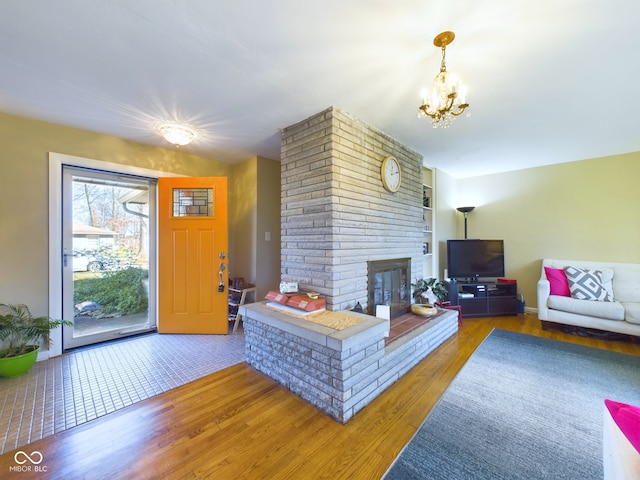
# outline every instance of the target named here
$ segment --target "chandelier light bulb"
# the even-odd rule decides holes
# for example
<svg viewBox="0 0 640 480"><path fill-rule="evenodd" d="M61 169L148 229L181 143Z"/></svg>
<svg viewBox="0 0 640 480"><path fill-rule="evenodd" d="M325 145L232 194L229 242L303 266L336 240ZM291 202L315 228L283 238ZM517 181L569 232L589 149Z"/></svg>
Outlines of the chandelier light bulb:
<svg viewBox="0 0 640 480"><path fill-rule="evenodd" d="M160 124L157 128L161 135L169 142L177 146L181 146L189 144L199 136L198 132L192 128L176 124Z"/></svg>

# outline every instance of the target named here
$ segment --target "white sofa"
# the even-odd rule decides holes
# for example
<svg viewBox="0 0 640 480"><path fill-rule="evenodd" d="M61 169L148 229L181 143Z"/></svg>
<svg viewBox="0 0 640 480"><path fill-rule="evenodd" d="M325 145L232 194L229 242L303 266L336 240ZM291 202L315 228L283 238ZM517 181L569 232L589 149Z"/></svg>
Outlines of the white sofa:
<svg viewBox="0 0 640 480"><path fill-rule="evenodd" d="M545 259L542 261L541 276L537 286L537 297L538 317L545 327L545 322L555 322L561 324L588 328L631 335L640 336L640 264ZM545 273L545 266L560 269L570 266L582 269L598 270L604 273L603 286L612 296L612 301L599 301L578 299L571 297L550 294L551 285ZM612 278L608 282L606 277L611 277L612 273Z"/></svg>

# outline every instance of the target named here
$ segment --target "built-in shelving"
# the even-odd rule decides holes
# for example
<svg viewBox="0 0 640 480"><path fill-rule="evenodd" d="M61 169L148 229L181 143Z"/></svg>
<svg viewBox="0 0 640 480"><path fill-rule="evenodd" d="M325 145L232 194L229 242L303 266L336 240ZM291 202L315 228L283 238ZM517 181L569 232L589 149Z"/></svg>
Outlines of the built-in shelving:
<svg viewBox="0 0 640 480"><path fill-rule="evenodd" d="M423 278L437 277L437 266L435 238L435 170L424 166L423 171L422 200L423 220L422 230L423 236Z"/></svg>

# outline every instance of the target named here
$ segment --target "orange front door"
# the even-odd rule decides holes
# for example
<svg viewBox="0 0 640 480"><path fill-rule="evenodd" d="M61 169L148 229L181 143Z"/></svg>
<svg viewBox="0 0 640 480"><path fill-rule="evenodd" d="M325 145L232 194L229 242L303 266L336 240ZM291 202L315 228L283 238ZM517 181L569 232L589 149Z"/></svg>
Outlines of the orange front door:
<svg viewBox="0 0 640 480"><path fill-rule="evenodd" d="M228 291L227 286L228 244L227 177L187 177L183 178L158 178L158 215L159 219L158 236L158 329L159 333L228 334Z"/></svg>

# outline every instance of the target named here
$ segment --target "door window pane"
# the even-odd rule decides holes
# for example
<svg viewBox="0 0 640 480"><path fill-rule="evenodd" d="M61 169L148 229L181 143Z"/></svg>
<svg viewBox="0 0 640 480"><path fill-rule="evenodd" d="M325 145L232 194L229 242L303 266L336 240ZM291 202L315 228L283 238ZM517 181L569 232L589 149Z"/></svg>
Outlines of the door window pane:
<svg viewBox="0 0 640 480"><path fill-rule="evenodd" d="M173 217L195 217L200 216L213 217L213 188L173 188Z"/></svg>

